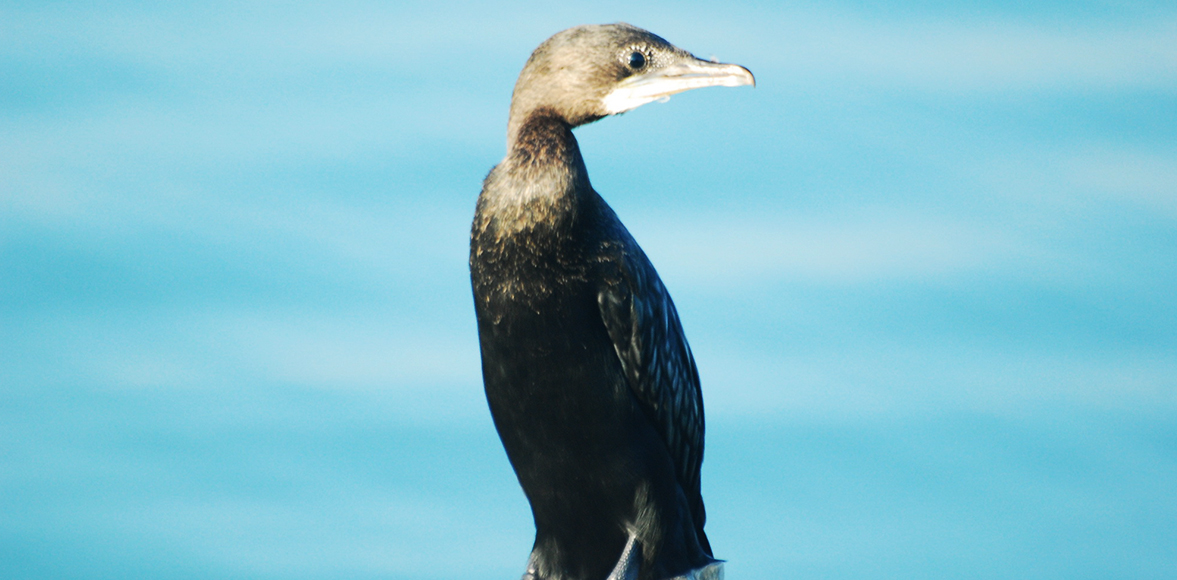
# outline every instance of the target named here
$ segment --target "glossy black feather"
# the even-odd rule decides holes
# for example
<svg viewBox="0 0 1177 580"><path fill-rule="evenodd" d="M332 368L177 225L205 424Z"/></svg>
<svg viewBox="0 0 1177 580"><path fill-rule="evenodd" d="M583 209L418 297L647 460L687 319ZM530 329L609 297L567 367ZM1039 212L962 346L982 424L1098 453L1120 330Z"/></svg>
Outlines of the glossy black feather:
<svg viewBox="0 0 1177 580"><path fill-rule="evenodd" d="M697 369L671 297L647 257L618 220L615 224L616 234L609 262L616 268L602 277L598 300L602 318L622 366L627 381L648 417L655 424L675 463L678 481L689 503L699 540L709 555L711 550L703 530L706 518L700 490L700 471L703 455L705 426L702 397Z"/></svg>

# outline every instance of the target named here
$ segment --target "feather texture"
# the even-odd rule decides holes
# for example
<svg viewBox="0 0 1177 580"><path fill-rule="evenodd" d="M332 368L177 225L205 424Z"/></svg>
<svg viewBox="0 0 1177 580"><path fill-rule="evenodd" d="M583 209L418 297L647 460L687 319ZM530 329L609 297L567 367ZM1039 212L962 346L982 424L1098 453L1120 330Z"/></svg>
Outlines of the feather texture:
<svg viewBox="0 0 1177 580"><path fill-rule="evenodd" d="M697 369L673 302L651 262L618 220L614 217L617 231L612 251L605 254L613 269L602 274L598 300L601 316L622 366L628 384L643 410L659 432L675 465L678 482L686 496L700 544L710 554L711 550L703 530L706 517L700 489L700 472L703 455L705 423L701 390Z"/></svg>

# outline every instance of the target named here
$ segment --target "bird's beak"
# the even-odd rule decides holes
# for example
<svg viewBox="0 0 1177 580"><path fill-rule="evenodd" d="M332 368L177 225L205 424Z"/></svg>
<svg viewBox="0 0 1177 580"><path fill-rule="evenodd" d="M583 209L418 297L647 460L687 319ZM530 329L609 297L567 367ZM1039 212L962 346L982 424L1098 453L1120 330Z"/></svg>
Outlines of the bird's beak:
<svg viewBox="0 0 1177 580"><path fill-rule="evenodd" d="M608 115L621 113L656 100L664 101L672 95L692 89L713 86L724 86L733 87L747 85L755 86L755 80L751 72L743 66L705 61L688 55L684 60L674 62L662 67L628 77L602 99Z"/></svg>

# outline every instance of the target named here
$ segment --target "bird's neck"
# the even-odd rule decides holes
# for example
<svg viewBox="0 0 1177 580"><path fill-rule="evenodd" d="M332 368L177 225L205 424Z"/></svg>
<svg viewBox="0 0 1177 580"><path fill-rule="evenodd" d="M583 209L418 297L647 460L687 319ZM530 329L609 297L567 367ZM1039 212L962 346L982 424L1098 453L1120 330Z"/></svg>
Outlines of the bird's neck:
<svg viewBox="0 0 1177 580"><path fill-rule="evenodd" d="M575 219L580 203L593 194L584 163L570 125L554 111L542 108L530 112L521 120L512 119L509 131L507 156L487 177L480 200L479 213L485 227L491 227L500 235L543 227L553 228L568 224Z"/></svg>
<svg viewBox="0 0 1177 580"><path fill-rule="evenodd" d="M576 140L572 133L572 126L560 114L549 108L542 107L519 114L518 119L514 114L508 124L507 156L503 162L513 168L531 171L560 171L568 173L570 177L582 177L587 181L587 176Z"/></svg>

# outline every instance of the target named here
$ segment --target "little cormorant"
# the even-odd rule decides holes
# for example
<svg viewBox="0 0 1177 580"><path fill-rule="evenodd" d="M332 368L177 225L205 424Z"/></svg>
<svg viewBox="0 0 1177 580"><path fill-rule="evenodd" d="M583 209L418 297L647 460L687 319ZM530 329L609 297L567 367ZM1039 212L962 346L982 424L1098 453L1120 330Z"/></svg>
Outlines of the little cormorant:
<svg viewBox="0 0 1177 580"><path fill-rule="evenodd" d="M614 213L591 186L572 128L696 87L754 85L752 74L742 66L702 61L653 34L626 24L575 27L558 33L537 47L524 67L513 92L507 135L507 156L486 176L472 226L470 263L486 395L498 434L532 509L537 534L524 580L649 580L722 577L704 531L705 515L699 480L704 434L703 406L695 364L670 297L649 260Z"/></svg>

